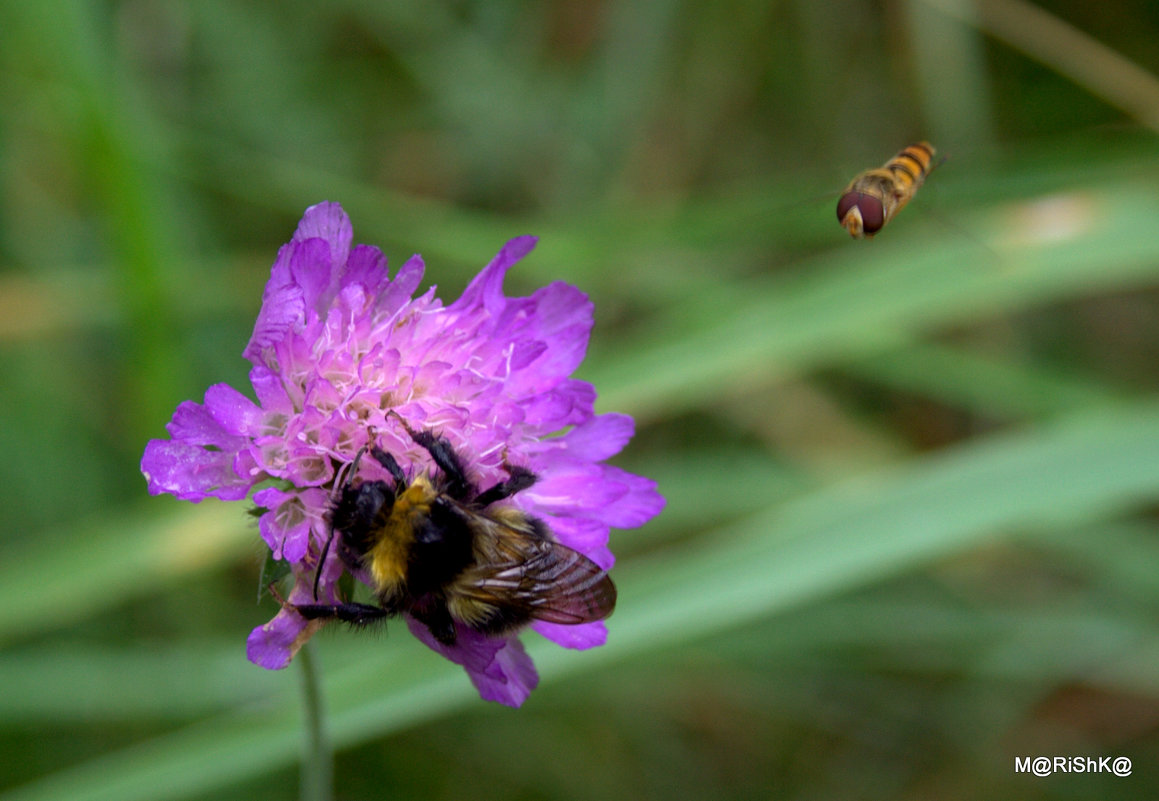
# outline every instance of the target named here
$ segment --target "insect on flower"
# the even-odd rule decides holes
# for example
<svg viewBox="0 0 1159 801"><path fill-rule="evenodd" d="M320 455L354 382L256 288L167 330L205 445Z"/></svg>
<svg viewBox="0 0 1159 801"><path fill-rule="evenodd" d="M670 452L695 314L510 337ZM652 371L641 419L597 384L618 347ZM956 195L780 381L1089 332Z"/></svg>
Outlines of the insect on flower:
<svg viewBox="0 0 1159 801"><path fill-rule="evenodd" d="M260 512L259 531L275 559L287 562L294 582L274 619L252 630L246 647L249 660L269 669L283 668L317 629L330 619L361 623L398 615L427 646L464 667L483 698L518 707L537 683L536 671L516 635L525 626L571 649L603 644L616 593L607 573L615 560L607 546L609 529L640 526L664 507L654 482L604 463L633 436L633 420L623 414L594 414L595 389L569 376L582 360L592 325L592 304L580 290L558 281L523 297L507 297L502 287L505 272L534 248L534 237L511 239L453 303L443 305L432 288L415 296L425 265L415 255L390 276L380 250L353 242L351 222L336 202L312 206L274 262L246 356L256 402L223 383L208 388L204 403L183 402L167 426L171 439L148 442L141 464L152 494L169 493L186 500L246 498L251 492ZM338 582L347 572L368 587L375 605L343 596Z"/></svg>
<svg viewBox="0 0 1159 801"><path fill-rule="evenodd" d="M923 141L906 147L882 167L865 171L852 180L838 201L836 212L838 221L855 238L872 238L910 201L933 167L932 163L935 153L933 146Z"/></svg>
<svg viewBox="0 0 1159 801"><path fill-rule="evenodd" d="M456 645L458 625L489 636L515 631L536 619L569 626L607 618L614 608L617 593L607 573L586 556L557 542L543 522L517 509L496 505L535 484L536 476L524 467L505 467L508 478L481 492L467 480L461 458L446 440L428 431L415 431L400 420L410 437L428 452L439 471L430 475L421 473L409 481L395 457L372 445L368 452L390 474L393 485L381 480L345 484L332 513L332 526L341 536L339 554L350 571L369 571L379 605L346 602L331 604L298 604L293 608L306 619L336 619L360 625L404 613L426 626L436 640L446 646Z"/></svg>

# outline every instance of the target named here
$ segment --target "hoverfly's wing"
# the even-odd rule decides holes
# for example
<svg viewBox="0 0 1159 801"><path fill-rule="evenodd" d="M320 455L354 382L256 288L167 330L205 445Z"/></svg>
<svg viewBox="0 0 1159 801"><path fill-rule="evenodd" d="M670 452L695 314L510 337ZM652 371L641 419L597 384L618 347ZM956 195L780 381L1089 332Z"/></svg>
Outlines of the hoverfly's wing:
<svg viewBox="0 0 1159 801"><path fill-rule="evenodd" d="M508 524L488 518L488 526L476 537L476 548L479 553L478 564L467 571L456 587L457 591L479 603L513 611L543 621L571 625L601 620L612 614L616 601L616 589L607 573L586 556L551 539L538 521Z"/></svg>

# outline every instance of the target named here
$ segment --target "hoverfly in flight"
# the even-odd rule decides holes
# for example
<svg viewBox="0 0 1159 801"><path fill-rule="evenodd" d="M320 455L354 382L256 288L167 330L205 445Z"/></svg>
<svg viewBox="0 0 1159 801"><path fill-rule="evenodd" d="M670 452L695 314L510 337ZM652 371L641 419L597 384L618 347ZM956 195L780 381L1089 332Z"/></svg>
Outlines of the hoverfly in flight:
<svg viewBox="0 0 1159 801"><path fill-rule="evenodd" d="M871 238L908 203L934 166L935 147L924 141L907 146L882 167L865 171L854 177L837 203L837 219L853 238Z"/></svg>

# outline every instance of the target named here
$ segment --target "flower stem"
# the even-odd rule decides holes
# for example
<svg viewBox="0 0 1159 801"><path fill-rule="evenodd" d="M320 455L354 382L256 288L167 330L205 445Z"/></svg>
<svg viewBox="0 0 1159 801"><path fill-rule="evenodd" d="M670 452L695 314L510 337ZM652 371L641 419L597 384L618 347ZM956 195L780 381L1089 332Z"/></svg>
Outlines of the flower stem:
<svg viewBox="0 0 1159 801"><path fill-rule="evenodd" d="M301 667L305 735L300 784L300 801L330 801L332 797L333 754L324 730L321 690L311 643L307 643L299 652L295 660Z"/></svg>

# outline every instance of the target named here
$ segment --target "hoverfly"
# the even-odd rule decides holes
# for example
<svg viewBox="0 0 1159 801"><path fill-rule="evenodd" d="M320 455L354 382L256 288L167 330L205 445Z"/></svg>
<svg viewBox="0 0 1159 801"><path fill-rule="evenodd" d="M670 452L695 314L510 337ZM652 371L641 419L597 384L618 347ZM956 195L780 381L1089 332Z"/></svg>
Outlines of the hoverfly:
<svg viewBox="0 0 1159 801"><path fill-rule="evenodd" d="M871 238L908 203L934 166L935 147L923 141L907 146L882 167L865 171L855 177L844 191L837 204L837 219L853 238Z"/></svg>

